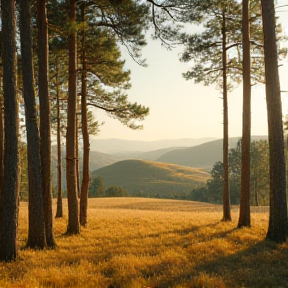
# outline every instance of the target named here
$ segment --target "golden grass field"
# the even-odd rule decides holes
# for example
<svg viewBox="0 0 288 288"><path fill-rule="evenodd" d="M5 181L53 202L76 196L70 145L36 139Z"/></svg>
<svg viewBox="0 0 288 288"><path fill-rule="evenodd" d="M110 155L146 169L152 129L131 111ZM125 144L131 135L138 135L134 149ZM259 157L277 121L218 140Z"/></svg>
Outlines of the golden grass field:
<svg viewBox="0 0 288 288"><path fill-rule="evenodd" d="M17 261L9 263L0 263L0 287L49 287L60 288L64 287L139 288L145 287L202 288L216 287L223 288L251 287L255 288L288 287L288 244L277 245L265 240L268 223L267 209L252 209L252 228L237 229L238 207L233 207L232 212L233 222L221 222L222 212L221 206L185 201L136 198L102 198L98 199L89 199L88 228L82 228L80 236L65 236L67 216L62 219L55 219L54 223L57 248L52 251L36 251L23 249L27 238L27 203L20 203L19 239L19 257ZM68 214L65 200L65 215Z"/></svg>

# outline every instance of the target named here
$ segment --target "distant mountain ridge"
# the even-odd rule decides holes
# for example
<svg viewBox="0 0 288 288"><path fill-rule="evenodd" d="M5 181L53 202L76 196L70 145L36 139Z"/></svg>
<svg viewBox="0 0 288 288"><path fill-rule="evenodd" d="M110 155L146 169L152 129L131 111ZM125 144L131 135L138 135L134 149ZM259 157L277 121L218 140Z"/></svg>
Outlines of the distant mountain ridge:
<svg viewBox="0 0 288 288"><path fill-rule="evenodd" d="M218 140L212 141L196 146L186 148L176 149L168 152L162 155L157 159L155 161L159 162L176 164L190 167L207 168L212 168L214 164L218 161L223 161L223 139ZM229 148L231 149L236 147L237 143L241 137L233 137L229 139ZM267 140L267 135L263 136L251 136L252 141Z"/></svg>
<svg viewBox="0 0 288 288"><path fill-rule="evenodd" d="M205 138L195 139L191 138L169 139L165 140L145 141L134 140L116 139L90 139L90 151L96 151L109 154L113 154L117 153L117 155L125 154L126 151L133 152L138 152L139 154L150 151L174 147L189 147L199 145L206 142L212 141L218 139L210 137Z"/></svg>

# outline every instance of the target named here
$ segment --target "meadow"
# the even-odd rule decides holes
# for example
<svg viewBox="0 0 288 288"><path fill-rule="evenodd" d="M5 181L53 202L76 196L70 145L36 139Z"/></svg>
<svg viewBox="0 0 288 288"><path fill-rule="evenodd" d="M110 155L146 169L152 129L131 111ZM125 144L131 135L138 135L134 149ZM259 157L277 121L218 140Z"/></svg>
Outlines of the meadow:
<svg viewBox="0 0 288 288"><path fill-rule="evenodd" d="M249 287L258 288L288 287L288 243L278 245L265 239L268 223L268 208L252 208L252 228L236 229L238 217L238 206L232 209L233 222L221 222L222 212L221 206L185 201L138 198L100 198L98 199L89 199L89 208L88 212L89 222L87 228L82 228L80 235L66 237L67 216L61 219L55 219L54 223L57 246L56 250L32 251L24 248L27 236L27 203L21 202L18 239L19 243L19 260L9 263L0 263L0 287L24 288L29 287L52 287L56 288L69 287L130 288L156 287L161 288L208 288L212 287L225 288ZM65 202L65 215L67 215L67 207Z"/></svg>

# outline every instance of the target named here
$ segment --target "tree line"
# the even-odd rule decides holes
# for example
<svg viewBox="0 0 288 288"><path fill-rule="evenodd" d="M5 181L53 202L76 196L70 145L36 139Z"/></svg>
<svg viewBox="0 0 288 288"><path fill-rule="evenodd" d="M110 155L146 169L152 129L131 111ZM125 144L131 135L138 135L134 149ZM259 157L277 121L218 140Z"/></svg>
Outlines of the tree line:
<svg viewBox="0 0 288 288"><path fill-rule="evenodd" d="M250 205L257 206L269 206L269 152L268 141L264 140L251 142L250 165ZM192 190L190 195L188 195L190 200L206 202L218 204L222 203L223 179L223 162L219 161L213 165L211 172L211 179L208 180L205 186ZM242 141L238 140L237 147L229 150L228 158L229 166L229 184L231 205L240 205L240 191L241 175Z"/></svg>
<svg viewBox="0 0 288 288"><path fill-rule="evenodd" d="M3 105L0 110L0 186L1 190L0 213L0 260L9 261L17 257L17 226L20 179L19 150L19 97L24 98L27 149L29 218L27 247L38 249L48 248L53 249L56 245L53 230L51 183L51 156L52 98L55 103L58 147L62 127L65 131L66 175L67 184L68 212L67 234L78 234L81 226L87 225L87 202L90 178L89 171L89 127L88 123L89 105L101 109L132 129L141 128L139 122L149 113L149 109L137 103L130 102L125 91L130 88L129 77L130 71L124 71L124 61L120 60L121 53L118 46L123 45L134 60L140 65L146 66L141 54L141 49L146 44L145 33L152 26L154 38L160 39L164 45L170 48L176 43L184 45L181 61L193 61L194 65L191 70L184 74L185 78L206 84L216 83L223 93L223 221L231 221L230 202L228 150L228 91L238 83L243 82L243 133L241 145L241 182L239 227L250 226L250 110L252 80L258 82L265 82L268 115L270 190L270 216L267 237L276 242L286 241L287 224L286 185L282 116L278 64L279 51L277 43L274 0L243 0L241 4L235 0L191 0L187 1L169 0L158 1L108 0L95 1L65 0L2 0L1 5L1 45ZM83 139L83 176L81 186L77 176L77 152L78 114L81 115L81 132ZM202 24L204 33L197 34L183 33L182 25L193 24ZM61 217L61 191L59 190L57 208ZM80 195L80 211L78 211L78 195ZM66 106L65 112L59 110L61 106ZM57 150L59 162L61 157L61 151ZM39 99L39 110L35 99ZM94 121L94 128L100 124Z"/></svg>

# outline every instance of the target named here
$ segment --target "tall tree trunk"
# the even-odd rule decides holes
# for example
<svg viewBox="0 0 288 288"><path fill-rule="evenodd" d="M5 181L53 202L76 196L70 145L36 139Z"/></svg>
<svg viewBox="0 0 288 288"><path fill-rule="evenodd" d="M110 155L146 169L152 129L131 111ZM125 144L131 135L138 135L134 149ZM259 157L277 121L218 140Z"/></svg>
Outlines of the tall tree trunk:
<svg viewBox="0 0 288 288"><path fill-rule="evenodd" d="M29 225L27 246L31 248L43 249L46 245L45 232L45 228L43 214L41 187L41 173L40 150L40 146L39 132L37 122L37 117L35 97L34 84L33 58L32 53L31 14L31 0L22 1L19 1L20 9L20 32L22 64L23 86L23 93L25 104L25 113L27 137L28 170L29 194Z"/></svg>
<svg viewBox="0 0 288 288"><path fill-rule="evenodd" d="M17 257L17 229L18 207L18 166L19 162L18 145L18 106L16 94L16 42L15 7L15 0L2 0L1 3L2 20L3 52L3 88L4 92L5 122L5 140L4 171L4 185L1 197L0 207L1 205L0 226L0 261L11 261Z"/></svg>
<svg viewBox="0 0 288 288"><path fill-rule="evenodd" d="M47 248L53 249L56 245L54 236L53 225L52 199L51 180L51 145L50 108L48 88L48 28L46 14L46 0L38 0L37 5L37 14L38 36L38 64L39 70L38 77L40 109L40 137L41 141L40 147L42 175L42 188L43 202L45 226Z"/></svg>
<svg viewBox="0 0 288 288"><path fill-rule="evenodd" d="M273 0L261 0L264 38L265 71L266 85L266 96L268 119L269 148L270 156L269 168L270 172L270 211L269 224L267 238L273 241L280 243L286 241L287 227L287 215L286 192L285 164L283 131L282 116L282 110L278 66L278 57L276 41L275 25L275 9Z"/></svg>
<svg viewBox="0 0 288 288"><path fill-rule="evenodd" d="M3 189L4 177L4 108L2 95L1 94L0 105L0 200L1 198L1 194ZM3 76L1 76L0 81L0 89L3 90L3 87L2 82Z"/></svg>
<svg viewBox="0 0 288 288"><path fill-rule="evenodd" d="M238 227L249 226L251 225L250 220L250 154L251 132L251 87L250 64L250 50L249 15L249 0L242 0L242 28L243 62L243 104L242 137L242 143L241 147L242 153L241 176L240 204L240 212L239 216Z"/></svg>
<svg viewBox="0 0 288 288"><path fill-rule="evenodd" d="M89 149L90 151L89 137L87 121L87 68L86 61L85 38L85 28L83 28L82 43L82 80L81 103L81 110L82 124L83 146L83 173L81 189L80 208L80 224L85 227L87 223L87 213L88 195L90 178L89 163ZM85 5L82 5L81 10L82 17L82 21L85 22Z"/></svg>
<svg viewBox="0 0 288 288"><path fill-rule="evenodd" d="M80 232L78 216L78 204L76 184L75 154L75 142L76 118L76 72L76 33L75 29L76 15L76 0L69 0L69 19L70 23L69 44L69 78L68 91L69 89L68 98L67 126L66 145L66 173L67 185L68 207L68 221L67 234L77 234Z"/></svg>
<svg viewBox="0 0 288 288"><path fill-rule="evenodd" d="M62 166L61 135L61 125L60 104L60 94L59 79L58 74L59 76L58 59L56 59L56 85L57 105L57 184L58 188L57 197L57 203L56 218L60 218L63 217L62 195Z"/></svg>
<svg viewBox="0 0 288 288"><path fill-rule="evenodd" d="M229 173L228 150L229 146L228 143L229 139L228 130L228 102L227 79L227 58L226 35L226 18L225 14L226 12L224 7L223 12L222 17L223 15L222 38L222 54L223 76L223 175L223 179L224 183L223 188L223 217L222 221L231 221L230 193L229 188Z"/></svg>

